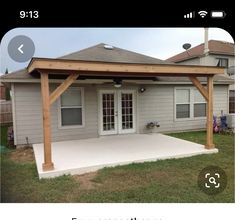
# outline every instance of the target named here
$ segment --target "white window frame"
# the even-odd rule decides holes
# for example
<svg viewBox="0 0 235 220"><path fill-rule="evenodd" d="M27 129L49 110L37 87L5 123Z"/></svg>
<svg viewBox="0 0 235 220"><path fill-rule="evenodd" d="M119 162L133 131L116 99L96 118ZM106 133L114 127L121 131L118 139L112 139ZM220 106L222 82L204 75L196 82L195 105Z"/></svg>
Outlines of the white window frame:
<svg viewBox="0 0 235 220"><path fill-rule="evenodd" d="M61 95L58 99L58 128L61 129L68 129L77 128L81 128L85 127L85 112L84 95L84 88L80 87L69 87L68 90L76 90L80 91L81 95L81 100L82 106L65 107L62 107L61 104ZM62 112L61 109L64 108L77 108L75 107L83 109L82 110L82 124L80 125L62 125L62 114L61 116Z"/></svg>
<svg viewBox="0 0 235 220"><path fill-rule="evenodd" d="M175 120L189 120L191 117L191 103L190 105L191 97L191 92L190 88L186 87L175 87L175 93L174 97L175 103L174 101L175 105ZM178 118L176 117L177 111L177 105L187 105L185 104L189 105L189 117L187 118ZM177 90L189 90L189 102L185 102L177 103L177 96L176 98L177 94Z"/></svg>
<svg viewBox="0 0 235 220"><path fill-rule="evenodd" d="M207 104L206 99L205 102L194 102L194 90L197 90L197 88L193 87L174 87L174 121L181 121L198 120L202 120L206 119L206 116L198 117L194 117L194 104ZM179 104L189 104L190 106L190 117L188 118L177 118L176 116L177 110L176 105ZM177 90L186 90L186 89L190 90L189 99L190 97L189 103L177 103L176 100L176 94Z"/></svg>

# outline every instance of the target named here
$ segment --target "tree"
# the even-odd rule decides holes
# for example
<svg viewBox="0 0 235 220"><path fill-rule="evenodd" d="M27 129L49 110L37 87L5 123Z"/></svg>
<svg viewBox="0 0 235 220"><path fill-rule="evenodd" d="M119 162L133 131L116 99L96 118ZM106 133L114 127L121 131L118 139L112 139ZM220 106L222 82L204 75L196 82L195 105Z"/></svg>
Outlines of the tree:
<svg viewBox="0 0 235 220"><path fill-rule="evenodd" d="M11 100L10 91L11 90L7 87L5 87L5 99L7 100ZM6 68L5 74L8 74L8 69Z"/></svg>

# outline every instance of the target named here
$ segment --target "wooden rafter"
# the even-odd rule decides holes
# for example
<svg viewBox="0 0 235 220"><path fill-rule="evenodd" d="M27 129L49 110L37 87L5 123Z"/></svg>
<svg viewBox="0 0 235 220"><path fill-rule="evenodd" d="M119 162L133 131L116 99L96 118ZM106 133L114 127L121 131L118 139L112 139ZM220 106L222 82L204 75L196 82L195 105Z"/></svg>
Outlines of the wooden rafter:
<svg viewBox="0 0 235 220"><path fill-rule="evenodd" d="M204 98L208 101L208 93L207 89L203 86L197 78L193 76L191 76L189 77L192 82L196 88L197 88Z"/></svg>
<svg viewBox="0 0 235 220"><path fill-rule="evenodd" d="M80 74L74 73L76 74L72 74L67 77L65 81L61 84L51 93L50 98L50 104L53 104L54 100L55 102L57 98L58 99L63 92L76 80L79 75Z"/></svg>

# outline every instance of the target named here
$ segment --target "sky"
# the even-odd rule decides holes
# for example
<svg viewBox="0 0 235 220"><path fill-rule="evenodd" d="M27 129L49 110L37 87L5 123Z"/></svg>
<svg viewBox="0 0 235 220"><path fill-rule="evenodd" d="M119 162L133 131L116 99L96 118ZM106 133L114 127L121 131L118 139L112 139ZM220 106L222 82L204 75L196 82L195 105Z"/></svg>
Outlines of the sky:
<svg viewBox="0 0 235 220"><path fill-rule="evenodd" d="M164 60L176 54L185 51L181 46L185 43L190 43L193 47L204 42L204 28L17 28L11 30L5 34L1 41L0 50L0 74L5 73L6 68L10 72L27 67L29 62L21 63L16 62L9 57L7 50L7 45L12 38L18 35L25 35L31 38L35 45L35 57L41 57L54 58L80 50L101 43L107 44L132 51ZM230 34L224 30L219 28L209 28L209 39L220 40L234 43L234 41Z"/></svg>

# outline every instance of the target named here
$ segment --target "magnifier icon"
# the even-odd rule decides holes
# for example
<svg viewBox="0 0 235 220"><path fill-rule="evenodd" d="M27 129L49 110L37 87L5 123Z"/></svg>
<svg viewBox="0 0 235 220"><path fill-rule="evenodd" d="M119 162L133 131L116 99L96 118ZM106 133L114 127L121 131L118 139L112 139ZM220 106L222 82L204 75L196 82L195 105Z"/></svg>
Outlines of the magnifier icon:
<svg viewBox="0 0 235 220"><path fill-rule="evenodd" d="M209 180L209 182L215 185L216 185L216 181L214 177L210 177Z"/></svg>

